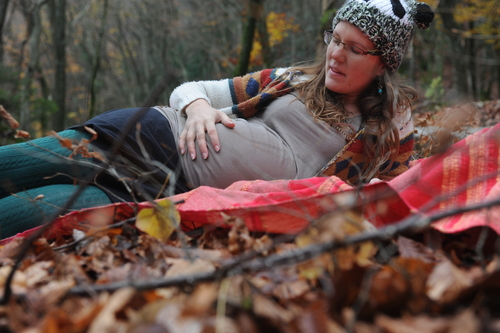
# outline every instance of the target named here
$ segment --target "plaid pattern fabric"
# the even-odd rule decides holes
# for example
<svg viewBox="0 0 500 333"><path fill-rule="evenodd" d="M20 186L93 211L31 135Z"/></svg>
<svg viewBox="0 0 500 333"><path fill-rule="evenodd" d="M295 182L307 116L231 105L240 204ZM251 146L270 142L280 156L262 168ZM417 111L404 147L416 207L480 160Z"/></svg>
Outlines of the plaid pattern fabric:
<svg viewBox="0 0 500 333"><path fill-rule="evenodd" d="M318 172L316 176L336 176L350 184L355 185L360 183L359 176L364 167L368 162L368 158L363 153L363 141L364 129L361 129L351 141L326 165ZM388 181L401 174L409 168L409 163L411 159L414 145L414 136L412 131L403 136L400 142L398 155L388 171L384 172L376 172L373 177ZM387 162L381 167L385 169ZM400 131L400 135L405 134Z"/></svg>

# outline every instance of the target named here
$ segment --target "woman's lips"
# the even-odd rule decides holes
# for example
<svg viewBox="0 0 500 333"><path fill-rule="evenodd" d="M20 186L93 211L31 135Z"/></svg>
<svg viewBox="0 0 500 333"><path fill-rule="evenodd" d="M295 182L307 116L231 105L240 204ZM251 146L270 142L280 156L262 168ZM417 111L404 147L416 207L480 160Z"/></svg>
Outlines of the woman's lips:
<svg viewBox="0 0 500 333"><path fill-rule="evenodd" d="M330 73L335 76L344 76L346 75L337 68L335 67L330 67Z"/></svg>

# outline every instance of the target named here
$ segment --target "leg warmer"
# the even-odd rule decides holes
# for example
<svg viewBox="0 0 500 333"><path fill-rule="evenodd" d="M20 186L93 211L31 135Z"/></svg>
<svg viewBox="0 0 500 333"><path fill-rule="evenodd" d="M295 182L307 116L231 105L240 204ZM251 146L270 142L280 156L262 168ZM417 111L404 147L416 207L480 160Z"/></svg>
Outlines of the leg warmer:
<svg viewBox="0 0 500 333"><path fill-rule="evenodd" d="M0 199L0 238L6 238L40 225L56 214L59 208L63 206L71 195L77 190L78 186L67 184L61 185L50 185L25 191ZM106 193L94 186L87 186L72 206L69 211L61 212L61 215L73 210L103 205L112 203ZM40 196L40 199L34 200Z"/></svg>
<svg viewBox="0 0 500 333"><path fill-rule="evenodd" d="M53 184L73 184L75 179L83 179L88 173L93 172L92 162L92 158L84 158L77 156L72 160L66 159L71 153L71 151L61 146L58 140L54 137L50 136L22 143L9 145L0 147L0 199L5 197L13 193ZM91 135L75 130L66 130L58 134L62 137L78 140L85 137L87 138ZM87 164L83 166L82 162Z"/></svg>

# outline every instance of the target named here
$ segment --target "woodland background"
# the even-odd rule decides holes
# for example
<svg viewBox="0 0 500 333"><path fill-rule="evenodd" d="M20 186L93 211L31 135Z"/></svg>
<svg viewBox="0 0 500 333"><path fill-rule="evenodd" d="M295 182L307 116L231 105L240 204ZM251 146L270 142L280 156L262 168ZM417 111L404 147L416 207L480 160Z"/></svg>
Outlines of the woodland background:
<svg viewBox="0 0 500 333"><path fill-rule="evenodd" d="M70 0L0 0L0 102L21 124L21 129L29 131L33 137L43 136L50 130L61 130L109 109L147 105L168 104L169 93L180 83L190 80L225 78L271 66L287 66L314 59L316 55L323 52L322 31L328 28L333 16L343 1L323 0L290 0L286 1L244 0ZM500 0L429 0L436 13L436 19L429 30L416 31L414 41L399 71L403 80L417 88L422 98L418 107L426 112L452 103L498 99L500 95Z"/></svg>
<svg viewBox="0 0 500 333"><path fill-rule="evenodd" d="M476 227L458 233L442 234L428 225L440 217L416 214L389 227L371 230L357 207L334 210L314 221L299 235L278 235L249 231L240 219L227 217L227 228L206 227L188 235L174 230L175 222L164 217L176 215L172 203L166 199L131 218L116 216L117 222L105 226L97 215L68 235L55 232L52 238L18 238L0 246L0 332L126 332L130 333L169 332L330 332L334 333L469 332L500 332L500 236L489 227ZM61 130L112 108L167 104L170 92L179 84L188 80L225 78L270 66L287 66L310 60L324 51L322 31L327 29L341 1L319 0L98 0L0 0L0 102L21 124L20 128L39 138L51 130ZM500 0L431 1L437 17L429 30L418 31L399 71L403 80L416 87L420 94L416 107L415 124L418 130L415 158L438 154L470 129L492 126L500 121ZM13 142L15 121L0 107L0 114L10 126L0 124L0 145ZM492 215L499 198L472 209L487 208ZM473 175L470 186L484 175ZM388 209L383 200L377 209Z"/></svg>

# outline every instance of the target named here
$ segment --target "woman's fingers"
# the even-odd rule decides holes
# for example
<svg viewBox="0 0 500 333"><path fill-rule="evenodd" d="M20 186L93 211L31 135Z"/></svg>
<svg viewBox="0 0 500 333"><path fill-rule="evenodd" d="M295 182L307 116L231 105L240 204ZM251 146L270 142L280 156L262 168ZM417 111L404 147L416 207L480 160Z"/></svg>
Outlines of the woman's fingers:
<svg viewBox="0 0 500 333"><path fill-rule="evenodd" d="M196 128L196 140L201 154L204 160L208 157L208 150L207 146L205 133L206 129L205 124L199 124ZM192 160L193 159L193 152L195 157L196 157L196 151L191 152L191 149L190 151ZM193 145L193 150L194 148L194 143Z"/></svg>
<svg viewBox="0 0 500 333"><path fill-rule="evenodd" d="M218 152L220 149L220 144L217 131L215 125L215 123L207 123L206 125L207 133L213 146L215 151ZM208 158L208 150L207 152L207 156ZM201 145L200 147L200 152L201 150ZM205 158L206 160L206 157L204 157Z"/></svg>
<svg viewBox="0 0 500 333"><path fill-rule="evenodd" d="M235 124L228 115L223 112L220 112L220 122L226 126L226 127L230 128L234 128L235 126Z"/></svg>
<svg viewBox="0 0 500 333"><path fill-rule="evenodd" d="M186 134L185 133L185 128L181 133L181 134L179 138L179 149L182 156L185 152L185 138Z"/></svg>
<svg viewBox="0 0 500 333"><path fill-rule="evenodd" d="M187 150L190 156L193 161L196 157L196 153L195 144L194 142L196 138L196 128L193 126L186 126L185 128L186 134L185 138L182 142L184 141L185 145L187 145Z"/></svg>
<svg viewBox="0 0 500 333"><path fill-rule="evenodd" d="M198 145L202 158L207 159L209 155L209 151L207 145L207 141L205 133L207 133L210 140L215 151L218 152L221 146L215 124L221 121L227 128L234 128L235 124L226 114L207 105L203 99L192 103L192 104L186 111L187 119L183 130L179 138L179 149L181 154L183 154L187 151L193 160L196 158L196 144Z"/></svg>

